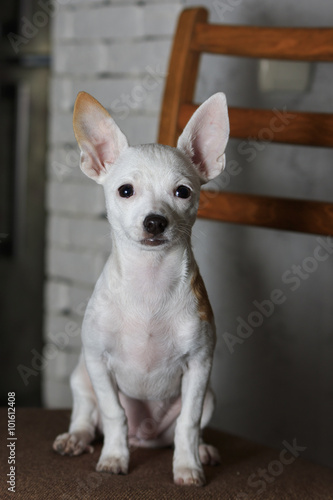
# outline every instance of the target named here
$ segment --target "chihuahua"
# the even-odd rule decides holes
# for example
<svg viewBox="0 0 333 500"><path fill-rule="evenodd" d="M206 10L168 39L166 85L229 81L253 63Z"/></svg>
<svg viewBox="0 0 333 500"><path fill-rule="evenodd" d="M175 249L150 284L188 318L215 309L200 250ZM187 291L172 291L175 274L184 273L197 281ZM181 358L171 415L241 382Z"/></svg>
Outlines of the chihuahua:
<svg viewBox="0 0 333 500"><path fill-rule="evenodd" d="M180 136L176 148L155 144L130 147L125 136L102 105L86 92L79 92L75 103L73 121L74 130L81 152L81 170L104 187L108 220L111 227L111 253L88 304L82 327L82 353L78 364L71 377L73 408L69 432L56 437L53 449L63 455L75 455L93 451L91 444L98 430L104 434L104 442L96 470L116 474L128 473L130 446L155 447L174 445L173 466L174 482L179 485L204 485L205 479L202 464L216 464L220 461L217 449L203 441L201 431L210 420L214 406L214 396L209 382L215 344L215 327L212 309L191 248L191 231L196 218L201 185L216 177L226 165L224 151L229 137L229 125L226 99L223 93L214 94L196 110Z"/></svg>

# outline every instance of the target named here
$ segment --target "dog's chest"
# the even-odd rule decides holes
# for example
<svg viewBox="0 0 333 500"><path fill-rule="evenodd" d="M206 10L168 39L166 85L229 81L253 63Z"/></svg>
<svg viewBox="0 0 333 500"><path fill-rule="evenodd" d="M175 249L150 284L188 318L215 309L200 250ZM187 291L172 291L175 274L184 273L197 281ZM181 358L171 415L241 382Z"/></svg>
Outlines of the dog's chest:
<svg viewBox="0 0 333 500"><path fill-rule="evenodd" d="M135 318L127 317L124 319L119 339L118 358L122 363L128 367L134 367L137 371L148 373L154 371L168 360L170 361L182 354L182 350L179 346L179 335L174 321L168 314L163 318L150 318L137 315Z"/></svg>
<svg viewBox="0 0 333 500"><path fill-rule="evenodd" d="M114 372L120 390L129 396L141 399L164 399L178 394L181 375L189 346L187 341L182 341L182 337L188 337L187 332L193 328L192 320L181 319L179 323L171 314L164 314L160 313L152 317L141 315L126 314L114 336L111 348L108 352L108 361Z"/></svg>
<svg viewBox="0 0 333 500"><path fill-rule="evenodd" d="M120 389L129 396L136 397L169 397L175 394L188 353L203 339L200 333L202 321L198 310L196 296L191 283L184 268L176 261L166 267L162 263L156 269L139 266L130 273L122 273L122 280L113 279L109 285L110 294L105 294L103 279L96 290L95 301L96 306L94 317L98 320L99 344L105 355L109 368L114 371ZM102 301L106 296L108 301Z"/></svg>

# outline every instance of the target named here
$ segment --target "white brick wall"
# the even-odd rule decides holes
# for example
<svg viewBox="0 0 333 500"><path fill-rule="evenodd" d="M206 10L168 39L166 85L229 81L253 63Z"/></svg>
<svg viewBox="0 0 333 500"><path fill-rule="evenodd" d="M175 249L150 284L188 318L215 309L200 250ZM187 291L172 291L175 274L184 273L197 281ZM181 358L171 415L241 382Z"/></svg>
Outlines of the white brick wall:
<svg viewBox="0 0 333 500"><path fill-rule="evenodd" d="M43 375L44 404L49 407L65 407L72 403L67 380L77 361L80 345L80 330L85 307L110 249L109 226L105 218L105 202L102 188L86 177L79 169L79 154L72 128L72 112L77 93L81 90L89 92L109 110L132 144L152 142L156 140L160 107L172 38L179 12L182 7L182 0L166 2L151 0L144 2L129 0L118 0L110 2L103 0L59 0L57 12L53 19L53 61L50 96L49 148L47 174L47 211L48 215L45 301L44 356L47 362Z"/></svg>
<svg viewBox="0 0 333 500"><path fill-rule="evenodd" d="M54 34L56 39L97 40L129 39L140 38L151 36L172 35L174 30L175 16L179 10L179 6L180 2L161 2L155 5L148 2L146 4L130 5L108 5L110 6L98 5L93 6L78 4L76 10L65 9L61 9L56 18L54 25Z"/></svg>

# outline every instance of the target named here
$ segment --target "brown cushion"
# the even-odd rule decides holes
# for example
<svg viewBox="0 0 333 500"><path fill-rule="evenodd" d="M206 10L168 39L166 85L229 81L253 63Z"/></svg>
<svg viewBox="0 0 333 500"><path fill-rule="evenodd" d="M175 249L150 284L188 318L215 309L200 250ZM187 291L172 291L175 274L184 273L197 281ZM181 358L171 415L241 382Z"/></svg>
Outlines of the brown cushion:
<svg viewBox="0 0 333 500"><path fill-rule="evenodd" d="M172 482L172 449L135 449L131 454L129 475L125 476L118 476L94 472L101 448L101 443L95 443L95 453L82 455L78 457L63 457L52 451L52 443L56 435L66 431L69 423L70 411L62 410L29 409L23 408L16 411L15 472L16 480L15 495L7 491L6 476L9 472L8 457L11 449L7 447L7 409L1 408L0 413L1 443L1 475L0 498L49 499L73 500L78 499L131 499L135 500L190 499L257 499L296 500L333 499L333 470L298 458L292 461L293 455L289 452L281 456L283 462L293 462L283 464L280 459L280 450L272 450L209 428L206 432L207 441L219 448L222 460L222 465L214 467L205 466L207 485L201 488L176 486Z"/></svg>

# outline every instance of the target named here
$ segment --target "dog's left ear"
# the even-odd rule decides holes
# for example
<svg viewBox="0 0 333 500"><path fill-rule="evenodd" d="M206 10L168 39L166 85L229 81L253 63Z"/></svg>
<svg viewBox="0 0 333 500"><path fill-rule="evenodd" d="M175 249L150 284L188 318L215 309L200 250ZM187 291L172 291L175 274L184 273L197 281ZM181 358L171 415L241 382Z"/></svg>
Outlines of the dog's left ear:
<svg viewBox="0 0 333 500"><path fill-rule="evenodd" d="M225 168L225 157L224 152L229 136L229 123L226 98L224 93L220 92L213 95L200 106L191 117L178 140L177 147L190 158L197 170L203 184L214 178Z"/></svg>
<svg viewBox="0 0 333 500"><path fill-rule="evenodd" d="M77 97L74 108L73 119L73 125L75 136L81 150L81 169L85 174L93 179L98 183L103 183L110 166L115 162L123 150L129 146L126 138L104 107L95 99L89 94L85 92L80 92Z"/></svg>

